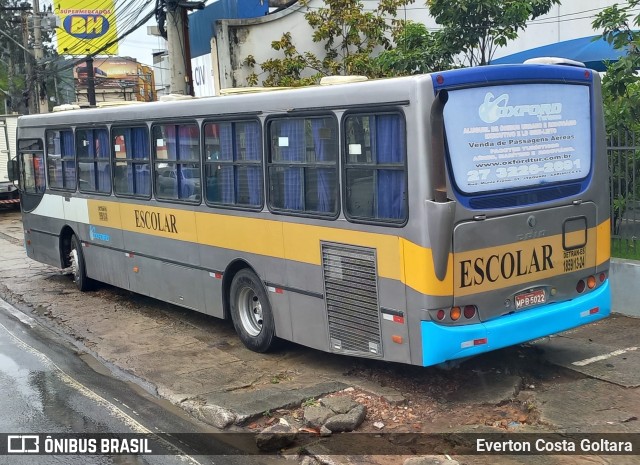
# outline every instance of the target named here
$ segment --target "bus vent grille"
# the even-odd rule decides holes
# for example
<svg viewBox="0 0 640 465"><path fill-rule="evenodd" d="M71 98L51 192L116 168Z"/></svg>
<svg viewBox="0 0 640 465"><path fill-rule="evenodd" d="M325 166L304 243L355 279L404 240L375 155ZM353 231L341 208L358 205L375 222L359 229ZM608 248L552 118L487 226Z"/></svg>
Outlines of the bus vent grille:
<svg viewBox="0 0 640 465"><path fill-rule="evenodd" d="M370 357L383 357L382 349L378 297L376 259L375 250L332 243L322 243L322 258L325 292L325 300L327 309L329 333L332 351Z"/></svg>

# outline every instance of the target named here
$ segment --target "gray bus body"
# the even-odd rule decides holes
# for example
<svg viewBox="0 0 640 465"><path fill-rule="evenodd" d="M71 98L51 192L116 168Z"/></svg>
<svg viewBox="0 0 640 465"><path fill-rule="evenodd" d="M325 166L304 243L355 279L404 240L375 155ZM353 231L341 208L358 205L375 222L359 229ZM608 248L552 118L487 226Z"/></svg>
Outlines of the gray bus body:
<svg viewBox="0 0 640 465"><path fill-rule="evenodd" d="M439 90L432 75L210 98L54 113L20 118L18 128L22 174L21 184L27 254L33 259L63 268L73 266L76 274L221 318L231 317L245 332L244 342L257 341L254 350L266 350L270 343L259 340L272 323L274 336L323 351L426 366L462 358L550 334L605 317L610 311L608 280L608 190L599 80L596 72L584 85L589 88L591 166L579 189L562 191L562 181L535 197L528 189L508 188L481 199L485 204L472 203L480 189L475 187L461 194L453 173L452 134L445 117L443 134L442 112L457 90L485 86L480 78ZM113 134L135 127L149 128L148 170L157 174L168 169L158 158L167 141L153 136L156 125L195 125L198 130L198 160L187 167L200 169L201 181L189 188L200 191L180 199L158 198L160 183L150 172L151 189L148 196L114 194L120 146ZM335 209L328 214L277 207L279 184L288 178L277 174L299 166L295 159L278 166L276 156L296 138L277 133L280 122L299 119L321 119L337 132L322 137L336 139ZM210 202L207 171L212 166L203 125L214 122L256 122L260 129L260 203L249 208ZM351 122L367 121L369 131L388 115L402 126L402 163L379 162L368 173L377 178L395 169L403 173L403 213L391 218L369 217L372 191L358 187L369 182L366 160L350 166L371 146L350 143ZM52 188L54 156L48 155L52 131L74 131L78 151L78 133L105 128L111 137L109 192L83 192L76 187ZM504 72L504 78L494 78L491 89L527 84L527 79ZM554 69L549 78L540 70L531 83L558 83L556 67L531 66L526 69ZM29 173L39 169L48 176L42 188L27 188ZM237 278L243 270L259 278L259 286ZM327 165L317 160L319 168L306 166L303 182L312 183L306 175ZM578 292L577 284L595 279L594 287ZM384 139L367 138L379 151ZM445 84L459 75L442 72ZM72 166L75 177L81 162ZM82 246L74 249L74 236Z"/></svg>

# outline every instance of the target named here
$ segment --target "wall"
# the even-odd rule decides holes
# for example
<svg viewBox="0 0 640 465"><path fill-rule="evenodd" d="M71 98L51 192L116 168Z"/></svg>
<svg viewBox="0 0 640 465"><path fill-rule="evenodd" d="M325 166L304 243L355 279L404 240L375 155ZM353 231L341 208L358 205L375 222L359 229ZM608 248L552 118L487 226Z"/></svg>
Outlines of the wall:
<svg viewBox="0 0 640 465"><path fill-rule="evenodd" d="M241 20L222 20L215 23L216 47L219 58L220 72L220 88L247 86L246 78L252 71L241 63L248 55L253 55L259 64L269 58L283 56L271 49L271 42L280 38L284 32L290 31L294 42L299 50L308 50L322 55L323 47L313 43L311 36L312 31L304 19L305 7L296 4L283 11L258 18ZM516 40L509 42L507 46L496 51L494 59L547 44L598 34L590 26L596 13L617 2L613 0L563 0L561 5L553 6L549 14L529 22L527 27ZM400 11L398 17L423 23L432 30L437 27L434 20L429 15L423 0L419 0ZM324 2L320 0L311 0L309 4L311 8L324 8ZM374 1L364 1L365 7L370 10Z"/></svg>
<svg viewBox="0 0 640 465"><path fill-rule="evenodd" d="M252 55L258 64L278 55L271 48L271 42L280 39L285 32L290 32L296 45L299 50L307 50L319 54L323 51L323 46L313 43L311 35L312 30L303 17L308 8L296 4L284 10L263 17L250 19L220 20L216 22L216 47L219 59L219 72L220 88L241 87L247 86L247 77L253 70L241 63L248 55ZM310 8L323 8L325 3L321 0L312 0L308 3Z"/></svg>
<svg viewBox="0 0 640 465"><path fill-rule="evenodd" d="M612 259L610 271L610 279L612 295L612 308L614 312L620 313L631 316L640 317L640 306L638 303L638 297L634 291L640 282L640 262L638 261L619 259Z"/></svg>

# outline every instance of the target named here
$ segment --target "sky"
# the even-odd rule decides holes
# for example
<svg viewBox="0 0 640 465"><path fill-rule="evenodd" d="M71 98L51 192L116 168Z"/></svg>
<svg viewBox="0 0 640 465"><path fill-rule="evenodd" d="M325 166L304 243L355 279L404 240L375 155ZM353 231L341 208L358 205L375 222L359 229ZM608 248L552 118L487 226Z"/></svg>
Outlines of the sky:
<svg viewBox="0 0 640 465"><path fill-rule="evenodd" d="M166 49L166 42L163 38L147 35L147 25L155 25L155 20L153 17L147 24L138 29L119 43L119 49L118 56L128 56L136 59L143 64L148 65L153 65L152 54L152 50Z"/></svg>

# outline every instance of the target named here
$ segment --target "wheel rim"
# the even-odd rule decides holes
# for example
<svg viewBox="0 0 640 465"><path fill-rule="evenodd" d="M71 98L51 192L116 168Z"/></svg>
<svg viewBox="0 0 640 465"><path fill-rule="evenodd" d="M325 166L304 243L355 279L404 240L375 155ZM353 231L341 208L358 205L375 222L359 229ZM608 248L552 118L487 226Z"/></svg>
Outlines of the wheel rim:
<svg viewBox="0 0 640 465"><path fill-rule="evenodd" d="M238 298L238 305L239 313L243 328L252 336L254 337L260 334L263 324L263 319L262 306L259 298L252 288L248 287L244 287L240 292Z"/></svg>
<svg viewBox="0 0 640 465"><path fill-rule="evenodd" d="M78 254L77 249L73 248L70 253L71 270L73 275L74 281L75 282L77 282L79 278L79 267Z"/></svg>

